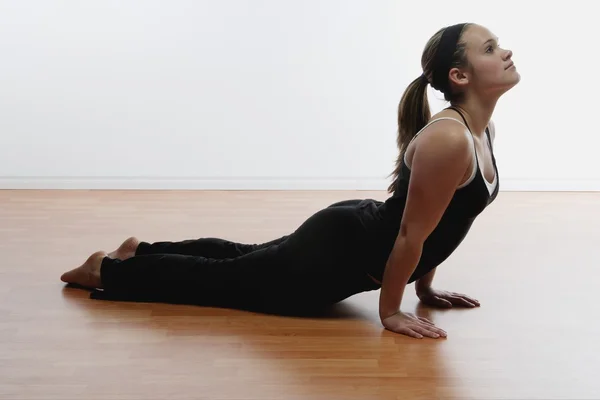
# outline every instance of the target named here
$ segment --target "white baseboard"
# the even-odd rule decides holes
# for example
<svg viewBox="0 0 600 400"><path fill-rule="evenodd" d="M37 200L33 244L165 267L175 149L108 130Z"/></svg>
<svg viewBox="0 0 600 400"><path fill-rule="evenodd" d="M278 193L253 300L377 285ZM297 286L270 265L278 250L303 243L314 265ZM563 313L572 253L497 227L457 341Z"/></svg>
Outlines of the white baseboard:
<svg viewBox="0 0 600 400"><path fill-rule="evenodd" d="M320 178L316 177L296 178L186 178L158 178L112 177L101 178L91 177L0 177L0 189L47 190L219 190L366 190L373 191L386 190L390 181L383 178ZM509 179L501 181L501 191L600 191L600 180L547 180L525 179Z"/></svg>
<svg viewBox="0 0 600 400"><path fill-rule="evenodd" d="M385 179L371 178L323 178L313 177L299 178L295 177L289 178L252 177L244 178L191 178L169 177L164 178L110 177L103 178L89 177L0 177L0 189L49 189L94 190L385 190L389 184Z"/></svg>
<svg viewBox="0 0 600 400"><path fill-rule="evenodd" d="M508 179L500 181L500 191L538 191L542 192L547 191L570 192L595 192L600 191L600 180L570 180L518 179Z"/></svg>

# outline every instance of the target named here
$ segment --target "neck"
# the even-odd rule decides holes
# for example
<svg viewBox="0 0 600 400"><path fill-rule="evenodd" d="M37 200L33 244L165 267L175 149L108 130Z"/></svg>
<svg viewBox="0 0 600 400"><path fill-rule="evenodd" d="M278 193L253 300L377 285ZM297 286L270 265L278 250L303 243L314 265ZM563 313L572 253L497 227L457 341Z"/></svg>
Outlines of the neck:
<svg viewBox="0 0 600 400"><path fill-rule="evenodd" d="M462 102L455 107L459 108L462 111L473 133L476 137L481 138L485 135L485 130L490 121L498 100L497 98L485 100L474 96L468 97Z"/></svg>

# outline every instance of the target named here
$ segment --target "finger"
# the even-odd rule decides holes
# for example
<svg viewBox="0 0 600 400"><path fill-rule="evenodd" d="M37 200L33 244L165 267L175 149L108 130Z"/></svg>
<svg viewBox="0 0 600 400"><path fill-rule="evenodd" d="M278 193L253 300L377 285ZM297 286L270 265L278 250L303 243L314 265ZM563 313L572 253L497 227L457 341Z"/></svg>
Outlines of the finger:
<svg viewBox="0 0 600 400"><path fill-rule="evenodd" d="M425 318L419 316L419 320L422 321L427 329L435 331L437 333L441 336L445 337L447 336L447 332L442 329L437 327L430 321Z"/></svg>
<svg viewBox="0 0 600 400"><path fill-rule="evenodd" d="M453 297L450 297L450 301L455 305L470 307L475 307L476 305L467 299L462 297L455 296L451 296Z"/></svg>
<svg viewBox="0 0 600 400"><path fill-rule="evenodd" d="M410 326L402 325L395 324L395 326L388 326L385 328L395 333L401 334L420 339L424 337L423 336L417 332L413 330L412 330Z"/></svg>
<svg viewBox="0 0 600 400"><path fill-rule="evenodd" d="M404 327L397 330L395 331L398 333L406 335L414 338L421 339L423 338L423 335L416 331L407 327Z"/></svg>
<svg viewBox="0 0 600 400"><path fill-rule="evenodd" d="M434 332L443 337L447 337L447 332L442 329L441 329L437 327L429 327L426 329L428 329Z"/></svg>
<svg viewBox="0 0 600 400"><path fill-rule="evenodd" d="M434 338L438 338L443 335L437 332L433 329L429 327L421 326L413 326L412 329L422 335L427 337Z"/></svg>
<svg viewBox="0 0 600 400"><path fill-rule="evenodd" d="M448 334L444 330L432 324L431 325L429 324L422 323L421 327L423 328L434 332L445 337Z"/></svg>
<svg viewBox="0 0 600 400"><path fill-rule="evenodd" d="M452 306L452 302L445 299L441 297L436 296L433 298L435 305L442 307L451 308Z"/></svg>
<svg viewBox="0 0 600 400"><path fill-rule="evenodd" d="M426 318L422 317L417 317L419 320L423 322L432 326L435 326L433 322L432 322Z"/></svg>
<svg viewBox="0 0 600 400"><path fill-rule="evenodd" d="M480 306L480 302L478 300L471 297L465 296L466 299L472 303L477 307Z"/></svg>
<svg viewBox="0 0 600 400"><path fill-rule="evenodd" d="M455 297L458 297L468 301L476 306L480 306L480 304L478 300L466 295L458 293L453 293L451 294Z"/></svg>

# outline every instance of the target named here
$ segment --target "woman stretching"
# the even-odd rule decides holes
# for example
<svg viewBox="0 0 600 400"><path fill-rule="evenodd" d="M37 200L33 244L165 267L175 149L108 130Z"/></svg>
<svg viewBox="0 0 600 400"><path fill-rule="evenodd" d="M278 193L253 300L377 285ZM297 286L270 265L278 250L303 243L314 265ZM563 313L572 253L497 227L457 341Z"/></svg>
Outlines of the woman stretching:
<svg viewBox="0 0 600 400"><path fill-rule="evenodd" d="M434 289L432 283L436 267L449 257L464 239L475 219L498 196L499 180L493 149L494 126L491 117L498 99L519 82L520 77L511 60L511 51L500 48L496 37L486 28L476 24L458 24L439 30L427 43L421 59L423 73L408 86L400 102L398 114L398 155L388 198L383 202L368 199L343 201L318 211L288 235L264 244L243 244L215 238L170 242L146 243L130 237L113 253L95 252L81 266L63 274L60 280L94 289L90 297L117 300L160 302L243 308L256 306L276 310L308 310L332 304L362 292L380 289L379 316L385 329L414 337L445 337L446 333L426 319L400 311L401 302L406 286L415 281L416 292L421 301L436 306L479 306L478 302L468 296ZM450 106L431 118L426 89L428 84L443 93Z"/></svg>

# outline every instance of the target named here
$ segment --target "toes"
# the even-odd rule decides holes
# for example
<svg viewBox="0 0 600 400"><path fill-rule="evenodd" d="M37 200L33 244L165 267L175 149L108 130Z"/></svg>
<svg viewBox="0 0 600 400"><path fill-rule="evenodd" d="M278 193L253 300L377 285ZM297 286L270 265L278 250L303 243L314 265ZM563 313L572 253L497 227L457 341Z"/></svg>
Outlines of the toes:
<svg viewBox="0 0 600 400"><path fill-rule="evenodd" d="M77 282L81 280L82 273L86 274L81 270L85 267L81 266L79 267L71 270L62 274L60 278L61 281L67 283L79 283Z"/></svg>
<svg viewBox="0 0 600 400"><path fill-rule="evenodd" d="M140 241L135 237L131 237L127 239L123 245L127 252L134 252L136 251L138 246L139 246Z"/></svg>
<svg viewBox="0 0 600 400"><path fill-rule="evenodd" d="M69 271L62 274L60 278L61 281L67 283L71 283L72 277L72 275L73 271Z"/></svg>
<svg viewBox="0 0 600 400"><path fill-rule="evenodd" d="M140 243L140 241L135 237L130 237L124 241L118 248L118 249L108 254L108 257L114 259L119 259L124 260L134 256Z"/></svg>

